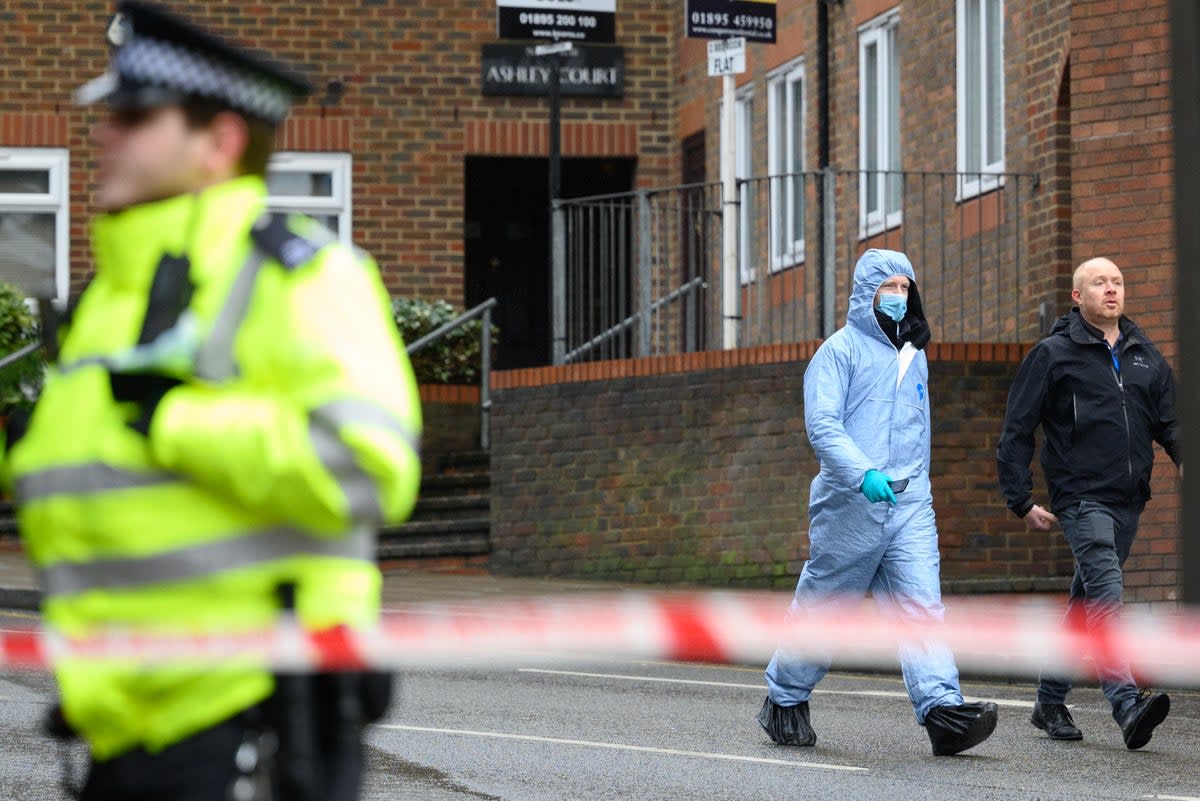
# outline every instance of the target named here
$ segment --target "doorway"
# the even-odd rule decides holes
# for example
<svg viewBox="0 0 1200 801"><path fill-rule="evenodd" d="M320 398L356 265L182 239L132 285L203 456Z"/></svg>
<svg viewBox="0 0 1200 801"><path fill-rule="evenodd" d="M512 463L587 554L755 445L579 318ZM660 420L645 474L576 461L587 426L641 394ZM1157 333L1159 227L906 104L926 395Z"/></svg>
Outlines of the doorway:
<svg viewBox="0 0 1200 801"><path fill-rule="evenodd" d="M493 366L498 369L544 366L551 363L550 232L549 209L549 160L544 158L498 157L467 157L464 170L464 299L468 309L493 296L499 301L492 318L499 329L499 341ZM561 168L563 198L632 191L636 160L627 158L563 158Z"/></svg>

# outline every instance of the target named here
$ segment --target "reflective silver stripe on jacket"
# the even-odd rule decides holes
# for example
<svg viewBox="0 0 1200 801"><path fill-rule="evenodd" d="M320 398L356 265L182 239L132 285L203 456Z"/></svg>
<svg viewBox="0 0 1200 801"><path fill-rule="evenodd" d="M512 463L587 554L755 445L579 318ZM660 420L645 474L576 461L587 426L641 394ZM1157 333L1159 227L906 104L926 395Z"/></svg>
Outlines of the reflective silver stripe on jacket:
<svg viewBox="0 0 1200 801"><path fill-rule="evenodd" d="M274 257L265 251L255 242L246 259L243 263L224 303L216 318L208 339L201 345L196 355L193 372L196 377L215 382L228 380L237 376L237 366L234 357L234 343L248 310L261 268ZM337 241L336 236L322 228L318 227L303 238L312 245L314 253L327 245ZM265 212L256 224L265 223L269 218L269 212Z"/></svg>
<svg viewBox="0 0 1200 801"><path fill-rule="evenodd" d="M213 382L226 381L236 376L237 368L234 358L234 341L247 312L260 269L269 257L256 246L251 251L241 266L223 305L218 314L208 338L201 344L195 358L193 372L196 377Z"/></svg>
<svg viewBox="0 0 1200 801"><path fill-rule="evenodd" d="M154 486L181 481L183 477L178 474L163 471L147 472L138 472L126 470L103 463L96 462L64 467L56 467L29 473L17 478L14 483L14 497L18 504L29 503L60 495L81 495Z"/></svg>
<svg viewBox="0 0 1200 801"><path fill-rule="evenodd" d="M261 268L275 256L263 250L252 238L253 247L242 265L221 309L216 318L208 339L201 345L195 359L193 374L198 378L218 382L234 378L238 372L234 356L234 343L248 310ZM314 255L327 245L338 241L337 236L320 226L312 226L312 230L300 238L310 245ZM270 212L264 212L255 225L265 224L270 218Z"/></svg>
<svg viewBox="0 0 1200 801"><path fill-rule="evenodd" d="M315 556L338 557L374 562L375 533L371 528L359 527L336 539L312 535L290 527L274 527L229 538L144 557L98 559L83 563L61 562L42 569L39 574L46 596L71 595L93 590L114 590L143 588L152 585L196 579L294 556Z"/></svg>
<svg viewBox="0 0 1200 801"><path fill-rule="evenodd" d="M352 519L362 522L379 523L384 519L378 489L373 478L359 466L354 452L340 436L339 429L345 425L365 425L381 429L395 436L415 452L419 449L419 440L394 415L376 404L358 399L341 399L315 409L310 416L310 437L315 451L323 466L336 479L346 496Z"/></svg>
<svg viewBox="0 0 1200 801"><path fill-rule="evenodd" d="M214 383L236 377L237 367L234 357L234 342L246 315L261 268L274 257L254 243L243 263L217 316L207 339L200 344L195 354L192 370L194 376ZM108 369L122 369L117 358L110 356L88 356L70 363L59 364L57 370L65 374L96 363ZM314 226L304 237L319 251L322 247L338 241L337 236L320 225ZM130 350L139 350L137 346ZM264 212L265 219L269 212Z"/></svg>
<svg viewBox="0 0 1200 801"><path fill-rule="evenodd" d="M100 356L89 356L67 363L60 363L55 367L55 371L61 375L66 375L83 368L92 365L98 365L107 369L111 369L111 361L108 357Z"/></svg>

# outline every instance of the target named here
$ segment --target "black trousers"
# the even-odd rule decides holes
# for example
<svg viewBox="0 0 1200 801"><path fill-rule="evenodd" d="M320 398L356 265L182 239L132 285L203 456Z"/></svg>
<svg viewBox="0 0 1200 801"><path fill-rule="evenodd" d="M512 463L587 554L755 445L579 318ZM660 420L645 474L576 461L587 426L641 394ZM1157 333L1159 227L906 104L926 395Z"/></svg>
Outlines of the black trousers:
<svg viewBox="0 0 1200 801"><path fill-rule="evenodd" d="M299 790L285 779L281 782L272 751L276 738L265 730L256 713L241 715L201 732L154 754L139 749L105 762L92 762L81 797L85 801L253 801L269 798L273 801L353 801L359 797L363 764L361 737L353 744L343 743L334 753L320 748L313 756L312 785Z"/></svg>

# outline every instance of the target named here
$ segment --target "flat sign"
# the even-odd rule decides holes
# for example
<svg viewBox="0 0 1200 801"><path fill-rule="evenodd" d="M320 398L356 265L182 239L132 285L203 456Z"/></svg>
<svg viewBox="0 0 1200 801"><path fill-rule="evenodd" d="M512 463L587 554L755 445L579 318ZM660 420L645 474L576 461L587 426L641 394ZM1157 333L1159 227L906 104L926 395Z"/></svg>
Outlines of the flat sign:
<svg viewBox="0 0 1200 801"><path fill-rule="evenodd" d="M521 44L491 43L482 45L482 94L486 96L549 96L553 63L548 57L535 55L534 48ZM560 56L560 94L566 96L619 97L623 95L624 73L623 47L604 45L574 46L572 54Z"/></svg>
<svg viewBox="0 0 1200 801"><path fill-rule="evenodd" d="M772 44L776 42L776 0L685 0L685 22L686 36L696 38L723 39L742 37L750 41Z"/></svg>
<svg viewBox="0 0 1200 801"><path fill-rule="evenodd" d="M566 40L580 43L615 44L615 16L616 0L497 0L497 35L503 39L541 39Z"/></svg>
<svg viewBox="0 0 1200 801"><path fill-rule="evenodd" d="M746 71L745 48L745 40L742 36L724 40L712 40L707 43L708 61L708 76L718 76L739 74Z"/></svg>

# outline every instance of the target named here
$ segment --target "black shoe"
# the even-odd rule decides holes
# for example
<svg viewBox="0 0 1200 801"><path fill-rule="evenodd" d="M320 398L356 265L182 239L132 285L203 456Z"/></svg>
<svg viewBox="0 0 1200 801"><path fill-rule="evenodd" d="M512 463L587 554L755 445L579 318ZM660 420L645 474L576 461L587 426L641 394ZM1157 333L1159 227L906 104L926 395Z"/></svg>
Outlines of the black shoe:
<svg viewBox="0 0 1200 801"><path fill-rule="evenodd" d="M817 738L810 722L809 707L807 700L795 706L784 707L775 703L767 697L756 719L773 742L779 745L813 746Z"/></svg>
<svg viewBox="0 0 1200 801"><path fill-rule="evenodd" d="M1154 729L1165 720L1170 708L1170 698L1164 693L1154 693L1142 688L1133 704L1120 716L1114 715L1121 728L1126 747L1130 750L1140 749L1150 741Z"/></svg>
<svg viewBox="0 0 1200 801"><path fill-rule="evenodd" d="M930 738L934 755L953 755L971 748L983 742L993 733L997 723L997 704L990 702L971 702L956 706L941 706L933 708L927 715L924 725Z"/></svg>
<svg viewBox="0 0 1200 801"><path fill-rule="evenodd" d="M1043 704L1039 702L1034 705L1030 720L1034 726L1046 732L1051 740L1076 741L1083 739L1082 732L1075 724L1069 711L1065 704Z"/></svg>

